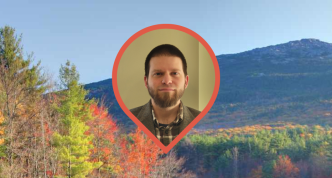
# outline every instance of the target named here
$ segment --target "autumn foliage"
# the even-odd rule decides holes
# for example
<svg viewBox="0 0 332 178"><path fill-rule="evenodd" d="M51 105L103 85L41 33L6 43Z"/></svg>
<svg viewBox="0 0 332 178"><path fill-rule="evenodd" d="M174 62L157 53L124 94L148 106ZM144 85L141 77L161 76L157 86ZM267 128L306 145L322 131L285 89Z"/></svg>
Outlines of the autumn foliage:
<svg viewBox="0 0 332 178"><path fill-rule="evenodd" d="M4 121L4 118L0 110L0 145L3 144L4 140L2 137L4 134L4 127L2 126Z"/></svg>
<svg viewBox="0 0 332 178"><path fill-rule="evenodd" d="M262 170L262 166L260 166L256 169L253 169L250 174L249 178L262 178L263 174Z"/></svg>
<svg viewBox="0 0 332 178"><path fill-rule="evenodd" d="M157 166L158 157L162 154L162 150L149 138L144 135L138 127L136 131L128 136L131 140L123 139L121 145L122 149L121 150L121 165L123 177L141 177L148 176L153 170L155 166Z"/></svg>
<svg viewBox="0 0 332 178"><path fill-rule="evenodd" d="M91 127L90 128L87 133L88 134L92 134L96 137L98 138L102 138L106 140L111 143L114 143L115 137L114 133L118 131L118 129L115 122L113 120L111 116L111 115L108 114L107 108L103 107L105 106L98 107L97 104L92 104L90 107L91 111L92 110L94 120L88 122L87 125Z"/></svg>
<svg viewBox="0 0 332 178"><path fill-rule="evenodd" d="M14 29L7 26L0 29L0 177L25 177L29 178L36 177L52 178L59 177L89 177L93 178L110 177L197 177L214 177L291 178L307 177L332 178L332 128L328 125L302 125L281 122L258 124L241 127L223 128L211 130L193 130L172 149L168 154L164 154L160 148L138 128L130 132L120 127L104 105L90 98L84 85L79 83L79 75L74 65L67 61L66 66L61 66L60 75L61 88L56 88L48 83L50 79L41 71L40 64L32 65L32 56L24 57L21 43L21 37L16 37ZM331 105L326 105L329 110ZM330 112L325 114L330 117ZM119 118L125 120L130 118Z"/></svg>
<svg viewBox="0 0 332 178"><path fill-rule="evenodd" d="M286 178L284 177L291 178L298 178L299 176L299 169L295 166L292 164L291 159L287 156L279 155L276 165L275 165L273 174L274 178Z"/></svg>
<svg viewBox="0 0 332 178"><path fill-rule="evenodd" d="M90 150L91 154L91 160L98 162L100 161L104 164L98 169L97 174L101 176L102 172L106 173L114 174L118 174L120 170L120 166L118 164L119 161L116 155L117 154L114 150L116 149L116 135L115 135L118 130L116 124L109 113L108 115L107 109L103 106L98 107L98 104L93 104L89 107L92 111L93 116L93 120L86 122L90 129L85 133L89 135L94 135L93 142L94 148Z"/></svg>

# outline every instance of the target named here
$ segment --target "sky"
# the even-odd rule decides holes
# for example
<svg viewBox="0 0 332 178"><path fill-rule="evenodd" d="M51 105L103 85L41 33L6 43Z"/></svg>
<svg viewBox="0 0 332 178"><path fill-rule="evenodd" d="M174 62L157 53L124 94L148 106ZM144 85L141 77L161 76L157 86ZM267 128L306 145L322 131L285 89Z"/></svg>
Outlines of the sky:
<svg viewBox="0 0 332 178"><path fill-rule="evenodd" d="M41 60L41 66L56 79L58 75L61 64L65 64L66 60L73 62L76 66L80 75L80 82L86 84L111 78L113 65L116 56L121 47L133 34L146 27L157 24L177 24L188 28L196 32L209 44L216 55L237 53L260 47L284 43L305 38L313 38L332 43L332 0L280 0L276 1L268 0L200 0L169 0L165 1L147 0L118 1L106 0L93 1L89 0L53 1L0 1L0 29L6 25L16 28L16 34L23 34L22 42L25 54L33 52L35 61Z"/></svg>

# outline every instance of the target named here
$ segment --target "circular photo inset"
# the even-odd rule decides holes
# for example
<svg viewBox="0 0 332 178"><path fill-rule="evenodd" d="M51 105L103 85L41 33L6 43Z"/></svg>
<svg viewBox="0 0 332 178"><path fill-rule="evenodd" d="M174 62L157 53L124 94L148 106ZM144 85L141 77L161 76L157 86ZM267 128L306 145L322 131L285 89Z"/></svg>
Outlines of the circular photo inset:
<svg viewBox="0 0 332 178"><path fill-rule="evenodd" d="M130 38L121 49L114 64L113 75L113 86L116 97L121 107L130 118L148 135L161 146L168 146L175 140L179 141L208 111L211 107L217 95L220 80L219 67L215 56L212 50L202 38L192 31L186 28L175 25L171 25L164 29L161 25L156 25L142 30Z"/></svg>

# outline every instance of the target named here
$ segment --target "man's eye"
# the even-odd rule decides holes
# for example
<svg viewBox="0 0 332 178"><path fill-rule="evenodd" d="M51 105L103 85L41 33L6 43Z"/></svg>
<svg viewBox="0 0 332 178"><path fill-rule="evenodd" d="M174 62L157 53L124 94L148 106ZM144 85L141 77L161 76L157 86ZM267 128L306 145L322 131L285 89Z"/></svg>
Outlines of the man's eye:
<svg viewBox="0 0 332 178"><path fill-rule="evenodd" d="M178 75L180 73L176 72L173 72L174 75Z"/></svg>
<svg viewBox="0 0 332 178"><path fill-rule="evenodd" d="M161 75L161 73L155 73L155 75Z"/></svg>

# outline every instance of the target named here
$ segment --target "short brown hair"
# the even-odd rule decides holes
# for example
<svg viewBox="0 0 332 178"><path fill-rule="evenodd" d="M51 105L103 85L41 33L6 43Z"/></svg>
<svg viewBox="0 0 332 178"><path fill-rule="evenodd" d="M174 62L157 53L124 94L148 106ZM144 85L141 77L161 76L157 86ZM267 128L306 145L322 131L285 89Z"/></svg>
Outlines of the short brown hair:
<svg viewBox="0 0 332 178"><path fill-rule="evenodd" d="M150 61L152 57L161 56L163 55L168 56L175 56L180 58L182 62L184 74L187 76L187 65L185 57L179 49L173 45L167 44L163 44L161 45L160 45L151 50L151 51L146 58L145 63L145 76L148 77L149 73L150 65Z"/></svg>

